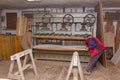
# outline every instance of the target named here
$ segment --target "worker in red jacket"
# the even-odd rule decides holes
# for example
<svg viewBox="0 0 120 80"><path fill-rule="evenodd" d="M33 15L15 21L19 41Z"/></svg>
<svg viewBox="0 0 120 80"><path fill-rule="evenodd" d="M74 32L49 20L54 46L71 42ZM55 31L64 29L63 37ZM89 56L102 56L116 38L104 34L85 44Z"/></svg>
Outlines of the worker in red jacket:
<svg viewBox="0 0 120 80"><path fill-rule="evenodd" d="M84 73L84 74L88 74L89 75L94 67L96 66L96 63L100 57L104 52L104 51L106 48L104 46L97 38L86 34L85 37L86 39L86 43L91 57L88 65L85 72Z"/></svg>

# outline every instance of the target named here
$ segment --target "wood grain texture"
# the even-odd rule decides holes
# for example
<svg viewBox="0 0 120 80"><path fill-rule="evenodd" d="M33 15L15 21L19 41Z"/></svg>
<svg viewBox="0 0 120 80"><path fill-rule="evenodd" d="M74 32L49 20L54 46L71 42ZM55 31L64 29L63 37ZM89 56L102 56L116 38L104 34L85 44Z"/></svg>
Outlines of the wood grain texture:
<svg viewBox="0 0 120 80"><path fill-rule="evenodd" d="M120 46L119 47L120 43L120 21L118 21L117 24L116 32L115 41L115 51L117 51L118 50Z"/></svg>
<svg viewBox="0 0 120 80"><path fill-rule="evenodd" d="M98 13L97 18L97 36L100 41L104 44L104 28L103 24L104 20L103 15L103 10L102 3L103 2L99 1L95 8L95 11ZM103 54L100 59L100 62L106 67L107 67L106 54Z"/></svg>
<svg viewBox="0 0 120 80"><path fill-rule="evenodd" d="M33 36L33 38L40 39L45 39L58 40L67 40L72 41L70 40L75 41L81 41L79 40L84 41L85 41L85 38L77 37L71 37L59 36Z"/></svg>
<svg viewBox="0 0 120 80"><path fill-rule="evenodd" d="M86 48L86 46L69 46L55 45L38 45L32 48L35 48L33 49L46 50L59 51L88 51Z"/></svg>
<svg viewBox="0 0 120 80"><path fill-rule="evenodd" d="M112 47L113 49L113 53L115 53L115 40L114 33L110 32L104 33L105 34L104 37L105 35L104 43L105 41L104 45L107 47Z"/></svg>
<svg viewBox="0 0 120 80"><path fill-rule="evenodd" d="M107 20L106 23L105 28L105 32L110 32L114 33L114 29L113 22L112 20Z"/></svg>
<svg viewBox="0 0 120 80"><path fill-rule="evenodd" d="M16 31L16 35L21 36L26 33L27 29L27 18L22 16L23 17L19 17L17 20L17 26Z"/></svg>
<svg viewBox="0 0 120 80"><path fill-rule="evenodd" d="M0 58L3 58L5 60L9 60L10 56L18 52L22 51L21 47L20 46L21 37L19 36L8 36L2 35L4 36L0 36L0 43L1 41L0 46Z"/></svg>

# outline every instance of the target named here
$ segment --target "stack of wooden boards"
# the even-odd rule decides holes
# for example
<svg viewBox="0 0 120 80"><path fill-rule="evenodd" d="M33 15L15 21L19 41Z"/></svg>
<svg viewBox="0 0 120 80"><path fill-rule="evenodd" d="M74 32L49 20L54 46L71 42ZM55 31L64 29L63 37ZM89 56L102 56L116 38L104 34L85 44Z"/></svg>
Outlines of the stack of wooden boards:
<svg viewBox="0 0 120 80"><path fill-rule="evenodd" d="M16 35L21 36L26 33L27 30L31 28L32 22L32 20L27 18L23 16L21 18L20 16L17 20Z"/></svg>
<svg viewBox="0 0 120 80"><path fill-rule="evenodd" d="M111 20L107 20L109 21L106 21L104 35L104 39L105 37L104 41L104 45L107 47L112 47L113 49L113 54L115 51L115 45L114 47L115 43L115 35L114 30L113 21Z"/></svg>
<svg viewBox="0 0 120 80"><path fill-rule="evenodd" d="M78 51L79 53L79 57L80 55L81 62L88 62L90 57L89 58L88 50L84 47L86 46L66 46L60 45L46 44L40 44L42 45L35 46L33 50L36 60L37 59L52 60L56 60L67 61L71 61L72 57L72 53L75 51Z"/></svg>
<svg viewBox="0 0 120 80"><path fill-rule="evenodd" d="M5 35L1 35L0 38L0 58L5 60L9 60L10 56L18 52L22 51L21 47L20 46L21 36L17 36L11 35L7 36Z"/></svg>

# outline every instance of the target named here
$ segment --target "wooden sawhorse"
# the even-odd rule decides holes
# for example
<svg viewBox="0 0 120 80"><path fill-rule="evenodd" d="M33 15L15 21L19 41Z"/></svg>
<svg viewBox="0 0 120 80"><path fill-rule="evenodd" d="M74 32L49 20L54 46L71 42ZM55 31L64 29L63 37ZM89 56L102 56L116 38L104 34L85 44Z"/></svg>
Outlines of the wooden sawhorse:
<svg viewBox="0 0 120 80"><path fill-rule="evenodd" d="M23 72L24 70L30 67L33 68L35 75L37 76L36 66L35 65L32 52L32 49L28 49L24 51L23 51L11 56L10 59L11 59L11 63L8 75L8 78L11 79L24 80L25 80ZM14 73L13 72L14 64L16 60L18 67L18 71ZM27 64L27 60L28 56L30 56L31 62L31 64ZM24 62L23 63L23 67L20 59L22 57L25 56Z"/></svg>
<svg viewBox="0 0 120 80"><path fill-rule="evenodd" d="M66 79L67 80L69 80L70 76L73 70L73 80L79 80L79 78L80 75L80 80L84 80L84 78L81 65L78 52L74 52L72 58L71 62L68 73ZM79 74L79 75L78 77L78 72Z"/></svg>

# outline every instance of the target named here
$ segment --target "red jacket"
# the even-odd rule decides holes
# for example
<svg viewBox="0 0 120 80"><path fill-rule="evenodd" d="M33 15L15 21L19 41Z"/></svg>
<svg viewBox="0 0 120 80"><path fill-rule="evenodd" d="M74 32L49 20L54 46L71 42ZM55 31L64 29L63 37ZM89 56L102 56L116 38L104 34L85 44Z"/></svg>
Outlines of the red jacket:
<svg viewBox="0 0 120 80"><path fill-rule="evenodd" d="M90 53L90 56L93 57L97 55L99 53L97 49L96 50L96 46L95 48L89 49ZM106 48L104 46L97 38L93 37L91 38L95 38L94 39L98 45L101 49L101 50L105 50ZM89 38L88 39L87 37L86 42L89 48L90 44L88 40Z"/></svg>

